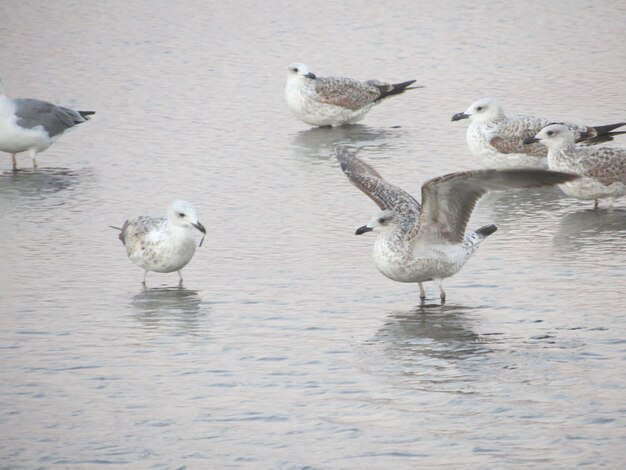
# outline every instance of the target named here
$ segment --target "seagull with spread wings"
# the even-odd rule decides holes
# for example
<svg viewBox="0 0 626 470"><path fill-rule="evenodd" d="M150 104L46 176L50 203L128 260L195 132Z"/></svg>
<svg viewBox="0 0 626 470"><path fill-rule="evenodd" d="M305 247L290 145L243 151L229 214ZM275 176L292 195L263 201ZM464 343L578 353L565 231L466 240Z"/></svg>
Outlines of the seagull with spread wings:
<svg viewBox="0 0 626 470"><path fill-rule="evenodd" d="M285 95L288 106L294 115L305 123L315 126L330 126L335 127L345 124L353 123L363 119L372 107L390 96L398 95L408 90L422 87L416 86L410 87L416 80L393 84L374 80L360 81L343 77L318 77L310 71L305 64L296 63L289 65Z"/></svg>
<svg viewBox="0 0 626 470"><path fill-rule="evenodd" d="M543 145L537 144L524 145L524 140L535 136L541 129L554 122L540 117L525 115L517 115L507 116L499 103L494 98L485 98L475 102L464 112L455 114L452 118L452 122L468 118L470 122L466 135L467 143L473 155L479 157L486 168L548 168L547 155L547 150ZM624 126L626 122L594 127L565 123L576 132L576 141L586 145L591 145L612 140L615 135L626 133L626 131L612 132L618 128Z"/></svg>
<svg viewBox="0 0 626 470"><path fill-rule="evenodd" d="M483 240L497 230L496 225L488 225L466 233L466 227L476 203L481 196L490 191L547 186L574 180L577 176L558 172L528 169L492 170L477 170L454 173L432 179L422 185L422 205L408 193L384 180L378 172L357 157L352 149L338 148L336 154L342 169L350 181L374 201L381 210L366 224L355 231L357 235L372 231L378 233L373 252L374 263L381 273L394 281L415 283L419 285L421 300L425 299L425 291L421 283L432 280L439 286L441 301L445 302L446 295L442 285L443 280L457 273L467 261Z"/></svg>

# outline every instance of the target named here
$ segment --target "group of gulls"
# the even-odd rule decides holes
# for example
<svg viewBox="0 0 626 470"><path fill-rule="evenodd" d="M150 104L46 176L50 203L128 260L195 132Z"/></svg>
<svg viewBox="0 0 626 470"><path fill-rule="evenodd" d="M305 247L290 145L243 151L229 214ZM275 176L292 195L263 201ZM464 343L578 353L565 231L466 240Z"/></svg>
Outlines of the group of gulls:
<svg viewBox="0 0 626 470"><path fill-rule="evenodd" d="M458 272L483 240L497 230L496 225L488 225L466 233L466 227L477 200L487 192L521 188L532 188L558 184L566 194L582 199L594 200L596 209L600 198L616 198L626 193L626 148L592 147L626 131L615 131L626 122L594 127L552 121L532 116L507 116L495 99L487 98L473 103L466 111L453 115L452 120L470 119L466 140L472 153L480 158L488 169L459 172L431 179L422 185L421 204L408 193L384 180L378 172L356 156L357 150L345 147L336 148L336 155L342 169L350 181L374 201L381 210L368 223L356 231L357 235L372 231L377 232L373 256L377 268L392 281L418 283L421 299L426 298L422 282L433 281L438 285L442 302L446 300L442 281ZM313 126L334 127L359 121L377 104L390 97L418 87L413 80L394 84L374 80L360 81L342 77L317 77L306 65L297 63L289 65L285 95L288 106L296 117ZM178 200L171 204L165 217L137 217L116 228L130 260L144 270L144 285L148 271L167 273L177 271L182 284L181 271L193 257L196 247L195 230L207 234L190 203ZM39 100L7 98L0 81L0 149L12 155L13 169L17 169L16 154L28 151L36 168L36 154L45 150L63 134L89 119L94 111L78 111Z"/></svg>
<svg viewBox="0 0 626 470"><path fill-rule="evenodd" d="M451 120L470 119L466 140L472 153L480 158L488 169L454 173L429 180L422 185L421 204L407 192L385 181L374 168L357 158L355 150L340 147L335 152L342 169L350 181L374 201L381 210L367 224L356 231L357 235L372 231L378 232L373 251L374 261L379 271L392 280L418 284L422 301L426 296L422 283L431 280L438 285L442 302L447 298L441 282L459 271L483 240L497 230L496 225L488 225L466 233L466 227L476 203L481 196L490 191L558 185L568 194L578 198L595 200L596 209L600 198L616 198L626 193L626 149L609 147L587 147L612 140L615 135L626 133L615 129L625 126L626 122L594 127L552 121L532 116L506 116L496 99L486 98L473 103L465 112L455 114ZM285 94L287 103L293 114L305 123L317 126L338 126L360 121L372 107L387 98L417 87L411 87L415 80L394 84L373 80L361 81L340 77L318 77L304 64L295 63L289 66Z"/></svg>

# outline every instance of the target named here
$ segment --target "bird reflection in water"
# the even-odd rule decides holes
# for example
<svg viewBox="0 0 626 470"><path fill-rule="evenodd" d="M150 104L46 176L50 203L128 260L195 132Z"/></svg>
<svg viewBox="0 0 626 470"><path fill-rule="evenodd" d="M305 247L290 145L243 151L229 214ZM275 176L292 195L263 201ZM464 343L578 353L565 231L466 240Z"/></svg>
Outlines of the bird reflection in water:
<svg viewBox="0 0 626 470"><path fill-rule="evenodd" d="M596 253L603 252L609 254L614 250L620 254L623 249L623 241L626 234L626 208L617 208L613 209L602 210L587 209L568 213L561 218L557 233L554 238L554 245L559 251L568 252L591 249Z"/></svg>
<svg viewBox="0 0 626 470"><path fill-rule="evenodd" d="M479 334L473 331L483 307L469 307L458 305L425 303L407 311L392 312L383 327L379 329L372 341L383 347L385 358L382 374L396 376L406 385L414 389L460 393L473 393L476 382L480 381L478 370L493 350L490 346L498 341L499 333Z"/></svg>
<svg viewBox="0 0 626 470"><path fill-rule="evenodd" d="M472 313L477 313L482 307L470 307L435 303L431 304L424 303L408 311L394 312L388 316L388 320L375 337L377 341L383 341L387 344L389 353L399 358L403 357L412 361L417 356L426 356L449 360L458 360L491 352L489 345L498 334L490 334L480 335L474 332L472 328L476 320Z"/></svg>
<svg viewBox="0 0 626 470"><path fill-rule="evenodd" d="M526 191L518 190L488 193L479 203L479 207L488 209L487 211L496 224L512 224L519 223L520 218L527 218L531 224L536 224L541 225L540 220L546 216L554 218L554 213L562 210L567 198L560 189L554 187L540 188Z"/></svg>
<svg viewBox="0 0 626 470"><path fill-rule="evenodd" d="M33 198L44 198L48 195L72 188L78 184L85 175L73 170L67 168L53 167L48 168L24 169L0 172L0 197L5 197L16 196L22 198L28 198L32 201Z"/></svg>
<svg viewBox="0 0 626 470"><path fill-rule="evenodd" d="M196 333L200 326L200 320L209 308L201 298L197 290L188 289L181 286L172 287L144 288L134 296L130 304L136 312L135 317L146 329L174 329L189 333Z"/></svg>
<svg viewBox="0 0 626 470"><path fill-rule="evenodd" d="M293 143L296 149L296 154L304 156L324 157L330 159L334 159L334 150L337 145L349 145L355 147L361 147L367 144L373 146L382 147L388 139L396 139L401 136L404 131L399 128L371 128L367 126L355 124L331 128L313 128L301 131L296 134Z"/></svg>

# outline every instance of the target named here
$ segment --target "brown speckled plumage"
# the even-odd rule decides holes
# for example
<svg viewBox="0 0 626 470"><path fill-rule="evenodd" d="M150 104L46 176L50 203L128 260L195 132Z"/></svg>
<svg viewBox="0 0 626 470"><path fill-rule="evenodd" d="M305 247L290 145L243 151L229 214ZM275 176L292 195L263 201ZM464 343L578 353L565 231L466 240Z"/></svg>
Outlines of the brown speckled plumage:
<svg viewBox="0 0 626 470"><path fill-rule="evenodd" d="M291 64L288 69L287 83L285 89L285 98L290 109L299 119L308 124L319 126L338 126L359 121L367 114L372 107L388 97L402 93L407 90L419 87L410 87L416 80L411 80L395 84L374 80L361 81L343 77L318 77L309 71L308 67L304 64Z"/></svg>
<svg viewBox="0 0 626 470"><path fill-rule="evenodd" d="M551 169L573 173L582 176L577 180L560 186L565 193L576 198L586 200L595 200L595 207L598 208L598 200L604 198L612 199L626 194L626 148L612 147L580 147L575 144L576 135L575 131L563 125L554 124L546 127L539 132L533 140L541 143L549 149L548 162Z"/></svg>

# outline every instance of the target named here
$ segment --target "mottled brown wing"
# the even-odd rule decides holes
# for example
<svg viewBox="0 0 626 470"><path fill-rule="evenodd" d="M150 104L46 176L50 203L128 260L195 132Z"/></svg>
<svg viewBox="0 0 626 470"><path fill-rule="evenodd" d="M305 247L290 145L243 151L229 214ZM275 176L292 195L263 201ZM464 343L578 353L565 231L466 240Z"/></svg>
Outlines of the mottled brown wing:
<svg viewBox="0 0 626 470"><path fill-rule="evenodd" d="M505 154L511 154L515 153L538 157L547 157L547 149L543 144L535 143L526 145L522 144L525 139L534 137L544 127L550 123L547 120L533 116L520 115L510 116L507 120L498 123L496 127L490 130L489 143L499 152Z"/></svg>
<svg viewBox="0 0 626 470"><path fill-rule="evenodd" d="M416 224L421 208L420 204L408 193L401 189L385 181L376 170L356 157L354 150L338 147L336 151L336 156L340 163L343 172L354 185L362 191L376 203L381 210L393 210L400 216L403 221L403 227L411 228Z"/></svg>
<svg viewBox="0 0 626 470"><path fill-rule="evenodd" d="M491 146L501 153L506 154L523 154L538 157L547 157L547 148L541 144L537 143L528 144L524 145L522 140L516 138L512 139L507 139L499 137L493 137L489 142ZM534 133L528 133L528 137L534 137Z"/></svg>
<svg viewBox="0 0 626 470"><path fill-rule="evenodd" d="M352 79L340 77L325 77L315 79L315 85L316 99L321 102L353 110L359 109L376 101L381 96L381 91L375 86Z"/></svg>
<svg viewBox="0 0 626 470"><path fill-rule="evenodd" d="M589 155L580 160L581 165L585 169L584 176L590 176L607 185L618 182L626 183L626 149L620 148L604 147L606 148L588 149Z"/></svg>

